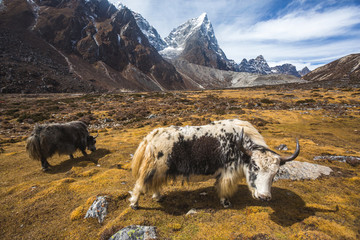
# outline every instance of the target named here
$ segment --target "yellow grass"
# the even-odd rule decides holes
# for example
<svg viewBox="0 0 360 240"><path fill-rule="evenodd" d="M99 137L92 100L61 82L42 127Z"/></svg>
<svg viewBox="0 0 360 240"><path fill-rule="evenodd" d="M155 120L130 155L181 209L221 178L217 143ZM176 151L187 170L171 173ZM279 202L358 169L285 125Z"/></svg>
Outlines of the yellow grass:
<svg viewBox="0 0 360 240"><path fill-rule="evenodd" d="M142 196L139 203L141 208L136 211L129 208L128 193L132 188L135 180L131 176L131 156L144 136L156 127L171 125L202 124L211 120L230 118L237 118L248 120L257 126L272 149L283 143L288 144L289 150L281 154L291 154L295 147L295 138L299 138L302 149L298 160L314 163L314 156L326 154L360 156L360 120L359 107L349 107L347 111L340 113L333 109L325 107L334 104L351 104L359 106L359 89L309 90L285 90L244 89L240 90L202 91L181 93L177 99L188 99L197 103L215 96L214 108L203 112L192 104L181 103L165 108L156 108L167 99L159 96L145 93L143 98L130 95L121 96L120 100L114 98L101 98L101 104L95 101L96 108L91 108L92 114L98 118L114 116L103 106L114 106L113 112L121 111L127 98L134 97L133 102L125 103L135 107L149 103L149 112L161 117L150 119L143 118L138 121L122 120L120 127L107 126L101 129L97 141L97 151L90 154L90 161L77 152L73 161L67 156L55 156L48 160L54 169L48 173L41 172L40 162L30 160L25 151L25 136L31 129L20 136L12 136L3 129L1 133L0 172L0 235L2 239L98 239L107 237L123 227L134 224L155 225L160 239L360 239L360 179L359 166L353 167L345 163L322 161L316 163L332 167L336 173L332 176L313 180L298 181L281 180L273 184L273 199L269 204L253 200L245 182L240 182L238 191L231 200L233 205L230 209L222 209L213 186L215 180L210 180L186 184L182 187L181 181L170 184L164 188L165 200L160 203L154 202L149 195ZM85 213L98 195L108 196L109 202L108 214L103 223L99 224L96 219L84 219ZM216 108L216 103L222 100L228 101L231 105L240 107L244 112L238 110L222 112ZM317 103L323 101L326 97L328 102L319 107L311 101L309 107L292 109L300 100L313 99ZM17 124L16 119L8 116L7 122ZM198 213L186 216L187 212L194 208ZM10 97L1 97L9 103L16 100ZM273 101L252 107L251 103ZM76 112L85 112L82 108L70 110ZM289 108L283 107L275 109L282 104L288 104ZM60 111L56 116L69 116ZM81 98L85 105L87 99ZM52 97L41 97L46 100ZM18 141L12 142L12 137Z"/></svg>

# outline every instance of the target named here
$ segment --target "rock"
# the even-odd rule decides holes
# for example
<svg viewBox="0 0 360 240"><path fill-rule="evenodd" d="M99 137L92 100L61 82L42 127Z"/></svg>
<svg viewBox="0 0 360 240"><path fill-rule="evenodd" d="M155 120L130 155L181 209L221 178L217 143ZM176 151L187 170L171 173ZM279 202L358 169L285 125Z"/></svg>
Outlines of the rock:
<svg viewBox="0 0 360 240"><path fill-rule="evenodd" d="M186 216L193 215L197 213L196 209L192 208L194 209L189 210L186 214Z"/></svg>
<svg viewBox="0 0 360 240"><path fill-rule="evenodd" d="M99 223L101 223L103 222L106 215L107 215L107 211L108 203L105 196L98 196L91 206L90 207L85 216L85 218L89 218L90 217L94 218L98 218Z"/></svg>
<svg viewBox="0 0 360 240"><path fill-rule="evenodd" d="M152 119L157 117L157 115L155 114L151 114L145 118L150 119Z"/></svg>
<svg viewBox="0 0 360 240"><path fill-rule="evenodd" d="M360 157L350 156L336 156L329 155L325 156L316 156L315 155L314 160L325 160L334 161L345 162L354 167L360 164Z"/></svg>
<svg viewBox="0 0 360 240"><path fill-rule="evenodd" d="M115 234L111 237L110 236L109 240L130 240L141 239L146 240L153 239L157 239L156 232L156 227L152 226L131 225L122 229Z"/></svg>
<svg viewBox="0 0 360 240"><path fill-rule="evenodd" d="M287 151L288 149L287 145L283 144L281 144L275 148L278 150L283 151Z"/></svg>
<svg viewBox="0 0 360 240"><path fill-rule="evenodd" d="M105 123L113 122L114 120L109 118L105 118L104 120L104 124Z"/></svg>
<svg viewBox="0 0 360 240"><path fill-rule="evenodd" d="M292 161L287 163L280 167L279 171L276 175L274 179L274 181L276 181L280 179L303 180L309 179L314 180L321 176L322 175L329 175L332 171L333 170L329 167L310 163L306 162Z"/></svg>

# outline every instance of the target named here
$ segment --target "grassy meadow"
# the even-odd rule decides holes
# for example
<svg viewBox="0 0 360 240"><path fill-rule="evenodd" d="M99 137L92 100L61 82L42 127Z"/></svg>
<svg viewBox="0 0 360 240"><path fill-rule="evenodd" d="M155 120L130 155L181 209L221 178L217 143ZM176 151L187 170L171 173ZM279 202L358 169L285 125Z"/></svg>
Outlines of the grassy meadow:
<svg viewBox="0 0 360 240"><path fill-rule="evenodd" d="M352 166L346 163L313 160L314 156L329 155L360 156L360 88L299 89L256 88L250 89L109 94L0 95L0 233L1 239L106 239L123 227L135 224L156 226L159 239L360 239L360 165ZM129 207L129 193L134 183L130 168L131 158L142 138L154 128L172 125L182 126L207 124L214 120L233 118L250 121L263 135L267 143L273 150L282 143L288 145L289 150L280 152L285 155L294 152L296 137L300 140L301 153L297 160L329 166L334 170L331 176L302 181L280 180L274 183L272 191L273 200L267 203L253 200L245 182L239 182L239 190L231 200L232 208L223 209L213 187L214 179L182 184L181 180L171 183L164 188L165 200L160 203L153 201L150 195L141 196L139 204L141 208L136 211ZM86 158L78 151L73 159L56 155L49 160L53 170L43 173L39 162L30 159L25 150L26 140L36 123L63 122L81 119L88 123L92 134L100 133L97 139L97 150ZM83 219L87 210L98 195L108 196L109 202L108 214L103 223L99 224L96 219ZM185 215L190 209L196 209L197 213L193 215Z"/></svg>

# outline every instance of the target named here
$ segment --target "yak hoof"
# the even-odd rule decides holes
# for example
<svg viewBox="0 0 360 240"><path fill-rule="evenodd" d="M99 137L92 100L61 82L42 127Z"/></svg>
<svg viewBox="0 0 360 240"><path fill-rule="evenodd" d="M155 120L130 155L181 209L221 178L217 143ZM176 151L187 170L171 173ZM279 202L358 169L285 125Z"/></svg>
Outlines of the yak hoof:
<svg viewBox="0 0 360 240"><path fill-rule="evenodd" d="M232 204L231 203L228 199L225 199L221 201L221 205L222 204L224 208L228 208L231 207Z"/></svg>
<svg viewBox="0 0 360 240"><path fill-rule="evenodd" d="M139 206L137 205L130 205L130 207L134 210L138 210L139 208Z"/></svg>
<svg viewBox="0 0 360 240"><path fill-rule="evenodd" d="M159 202L164 202L162 201L166 198L164 197L166 196L158 194L154 194L152 197L154 201Z"/></svg>
<svg viewBox="0 0 360 240"><path fill-rule="evenodd" d="M44 172L46 172L50 171L50 168L46 167L47 168L42 168L43 173Z"/></svg>

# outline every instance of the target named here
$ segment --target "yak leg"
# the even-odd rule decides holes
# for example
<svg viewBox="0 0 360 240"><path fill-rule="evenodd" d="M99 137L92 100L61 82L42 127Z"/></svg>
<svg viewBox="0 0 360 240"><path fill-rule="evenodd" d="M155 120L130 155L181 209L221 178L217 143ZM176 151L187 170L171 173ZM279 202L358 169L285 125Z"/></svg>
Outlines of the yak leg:
<svg viewBox="0 0 360 240"><path fill-rule="evenodd" d="M149 191L153 191L154 192L152 197L153 197L154 200L159 202L163 200L163 196L160 193L159 187L155 188L152 185L151 187L151 183L144 183L144 180L140 178L136 182L133 191L130 191L131 197L129 200L130 202L130 207L134 209L134 210L138 209L138 202L140 195L144 193Z"/></svg>
<svg viewBox="0 0 360 240"><path fill-rule="evenodd" d="M88 155L84 149L81 149L82 154L86 157L88 156Z"/></svg>
<svg viewBox="0 0 360 240"><path fill-rule="evenodd" d="M70 154L69 156L71 160L75 158L74 157L73 154Z"/></svg>
<svg viewBox="0 0 360 240"><path fill-rule="evenodd" d="M236 192L237 188L237 177L234 176L234 174L223 171L217 179L215 186L218 193L220 199L220 203L222 204L224 208L227 208L231 206L231 202L229 200L230 197Z"/></svg>
<svg viewBox="0 0 360 240"><path fill-rule="evenodd" d="M135 210L138 209L138 201L141 194L142 193L144 192L144 185L141 180L138 179L136 182L135 186L133 190L133 191L128 192L131 194L131 198L129 199L130 203L130 207Z"/></svg>
<svg viewBox="0 0 360 240"><path fill-rule="evenodd" d="M220 202L221 204L224 208L228 208L231 207L231 202L226 198L220 198Z"/></svg>
<svg viewBox="0 0 360 240"><path fill-rule="evenodd" d="M157 202L161 202L164 198L164 196L159 193L161 192L157 191L154 193L153 192L152 198Z"/></svg>
<svg viewBox="0 0 360 240"><path fill-rule="evenodd" d="M41 157L41 163L43 172L44 171L48 171L49 169L49 167L50 165L45 157Z"/></svg>

